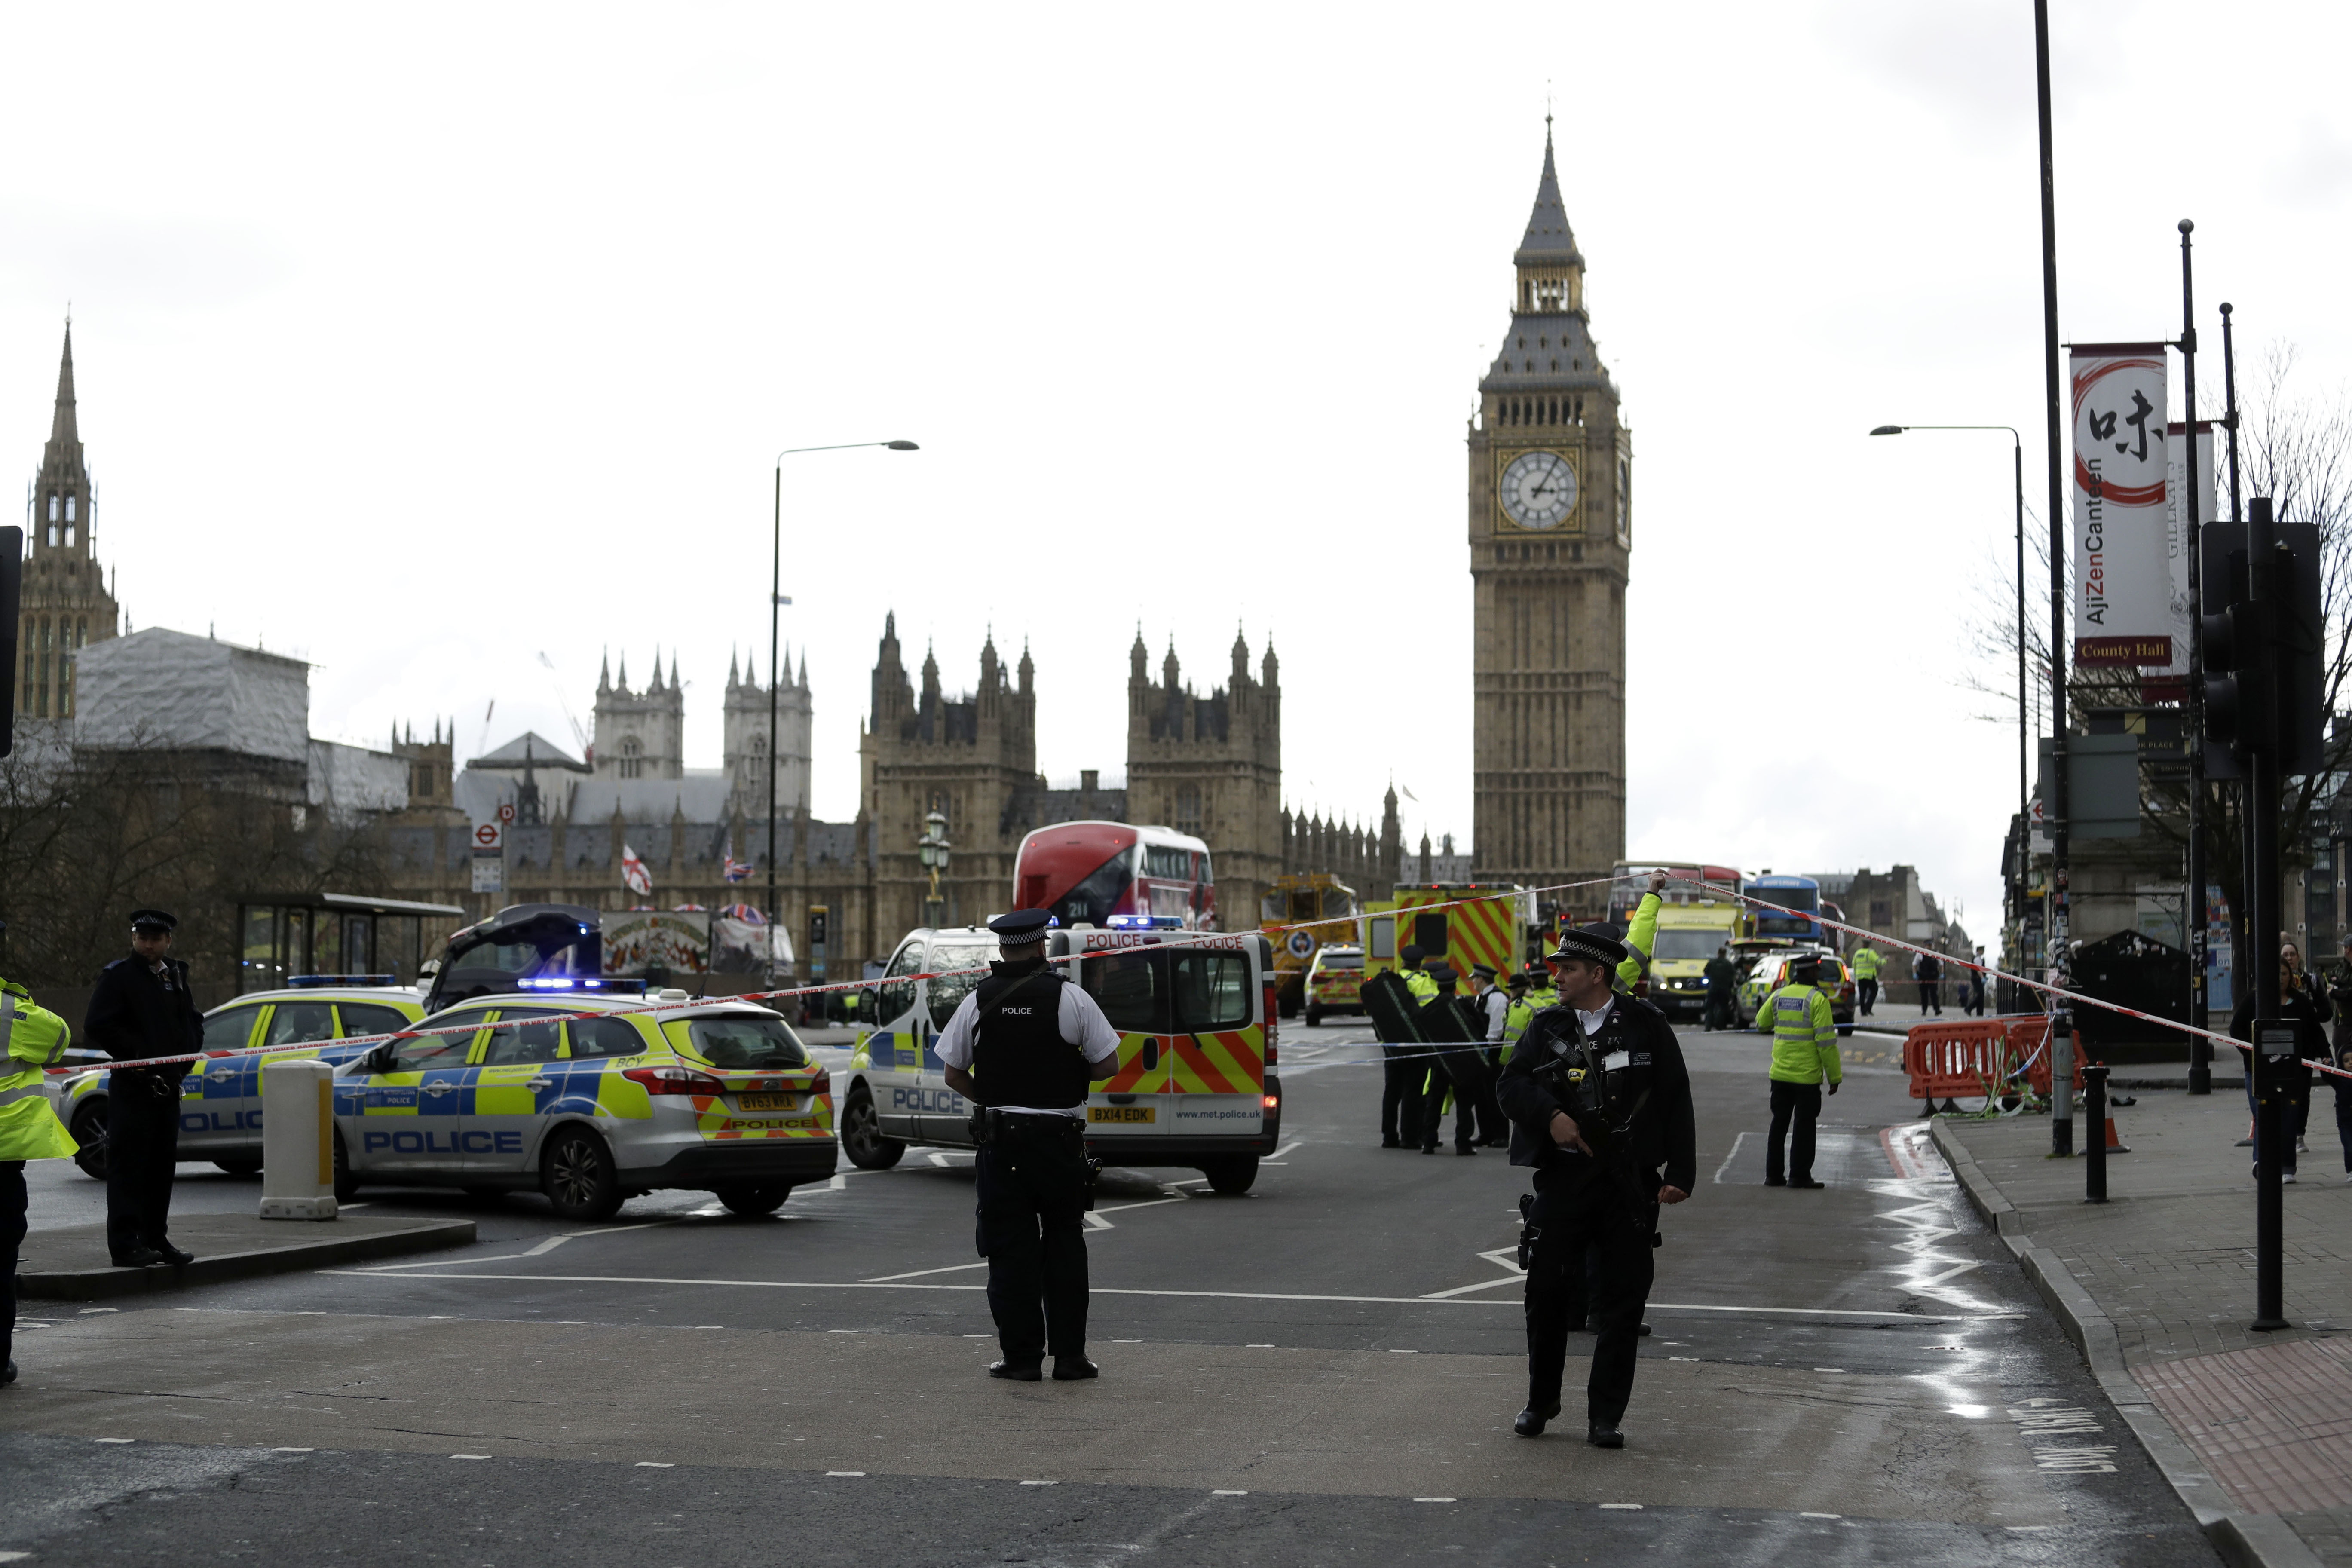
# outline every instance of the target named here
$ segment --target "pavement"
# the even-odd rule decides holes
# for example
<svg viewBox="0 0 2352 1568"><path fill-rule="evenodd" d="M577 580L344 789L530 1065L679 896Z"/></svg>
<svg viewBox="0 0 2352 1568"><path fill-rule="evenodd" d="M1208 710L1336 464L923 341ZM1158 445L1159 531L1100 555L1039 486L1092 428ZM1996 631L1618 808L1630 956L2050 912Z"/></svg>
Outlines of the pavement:
<svg viewBox="0 0 2352 1568"><path fill-rule="evenodd" d="M2352 1194L2326 1089L2319 1090L2295 1184L2284 1188L2285 1331L2252 1330L2255 1301L2254 1194L2249 1151L2233 1146L2248 1131L2242 1093L2143 1092L2114 1116L2129 1153L2109 1157L2107 1205L2085 1205L2082 1161L2050 1158L2047 1118L1938 1119L1935 1127L1979 1208L1997 1226L2109 1390L2216 1537L2236 1534L2267 1564L2352 1564Z"/></svg>
<svg viewBox="0 0 2352 1568"><path fill-rule="evenodd" d="M46 1308L17 1339L23 1381L0 1396L0 1460L12 1478L0 1548L46 1565L257 1557L389 1564L722 1563L747 1561L1087 1563L1556 1562L1651 1551L1692 1563L2213 1564L2216 1551L1998 1237L1962 1198L1893 1067L1856 1060L1821 1133L1822 1193L1762 1187L1765 1040L1685 1031L1698 1102L1699 1191L1668 1215L1624 1451L1591 1449L1571 1417L1535 1442L1509 1431L1526 1390L1513 1244L1524 1177L1493 1150L1471 1160L1377 1147L1378 1056L1360 1023L1284 1028L1285 1146L1244 1197L1211 1195L1192 1170L1112 1171L1088 1229L1096 1383L1002 1384L981 1375L995 1351L972 1239L970 1158L917 1148L889 1172L843 1171L756 1220L726 1213L701 1193L656 1193L600 1226L564 1225L533 1195L478 1205L456 1194L372 1189L360 1201L374 1215L474 1220L477 1242L409 1260L348 1264L88 1309ZM58 1161L33 1168L35 1225L89 1224L99 1188ZM257 1182L185 1168L178 1213L249 1208Z"/></svg>
<svg viewBox="0 0 2352 1568"><path fill-rule="evenodd" d="M177 1267L117 1268L111 1262L104 1223L47 1227L31 1233L20 1250L16 1285L19 1297L37 1300L95 1300L425 1251L473 1243L477 1229L469 1219L343 1215L330 1221L264 1220L249 1211L243 1214L203 1213L182 1215L173 1228L173 1244L196 1256L194 1262Z"/></svg>

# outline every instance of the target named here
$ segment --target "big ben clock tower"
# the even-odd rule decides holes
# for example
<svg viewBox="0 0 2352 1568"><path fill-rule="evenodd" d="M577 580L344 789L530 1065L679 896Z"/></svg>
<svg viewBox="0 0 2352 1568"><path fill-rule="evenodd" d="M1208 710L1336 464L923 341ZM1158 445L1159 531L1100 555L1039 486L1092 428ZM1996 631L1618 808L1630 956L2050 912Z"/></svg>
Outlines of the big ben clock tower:
<svg viewBox="0 0 2352 1568"><path fill-rule="evenodd" d="M1583 265L1560 198L1548 120L1542 175L1525 236L1514 256L1517 292L1501 351L1479 384L1479 411L1468 433L1469 540L1475 594L1474 861L1477 879L1538 887L1605 878L1624 851L1624 601L1631 548L1631 437L1619 421L1619 395L1596 354L1583 298ZM1549 898L1566 910L1599 919L1608 889L1596 886Z"/></svg>

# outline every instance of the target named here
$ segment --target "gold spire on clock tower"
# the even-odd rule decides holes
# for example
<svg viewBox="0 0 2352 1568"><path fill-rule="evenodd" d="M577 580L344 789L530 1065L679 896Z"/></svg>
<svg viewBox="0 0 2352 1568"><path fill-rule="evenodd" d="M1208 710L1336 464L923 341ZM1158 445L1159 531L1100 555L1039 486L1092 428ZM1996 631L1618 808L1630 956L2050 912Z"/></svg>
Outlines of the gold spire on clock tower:
<svg viewBox="0 0 2352 1568"><path fill-rule="evenodd" d="M1549 119L1541 178L1526 232L1513 258L1516 278L1510 321L1498 354L1479 384L1479 410L1468 431L1468 539L1474 584L1474 868L1478 879L1542 886L1605 878L1624 849L1624 600L1631 549L1631 447L1615 387L1598 357L1586 312L1584 263L1563 207ZM1580 915L1603 910L1607 889L1597 886L1548 900Z"/></svg>

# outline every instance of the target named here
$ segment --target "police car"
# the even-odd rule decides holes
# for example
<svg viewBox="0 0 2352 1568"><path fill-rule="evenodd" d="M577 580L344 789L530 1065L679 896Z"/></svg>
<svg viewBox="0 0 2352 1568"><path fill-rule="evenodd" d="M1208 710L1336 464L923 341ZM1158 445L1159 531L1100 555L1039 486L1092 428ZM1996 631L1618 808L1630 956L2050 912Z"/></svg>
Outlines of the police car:
<svg viewBox="0 0 2352 1568"><path fill-rule="evenodd" d="M178 1154L184 1161L209 1160L231 1174L250 1174L262 1169L260 1068L267 1053L343 1062L366 1047L332 1044L352 1037L379 1035L406 1027L425 1014L418 992L395 985L392 975L309 975L293 977L287 988L243 994L205 1016L202 1048L222 1058L190 1070L183 1080ZM62 1079L56 1091L55 1108L79 1146L75 1163L94 1180L106 1178L110 1072L100 1068Z"/></svg>
<svg viewBox="0 0 2352 1568"><path fill-rule="evenodd" d="M837 1164L830 1078L782 1016L764 1007L727 998L696 1002L676 989L644 997L580 994L572 978L523 979L523 993L475 998L424 1019L418 1033L386 1041L338 1068L333 1083L335 1193L346 1200L366 1184L455 1186L482 1197L517 1190L542 1190L563 1219L607 1219L629 1198L657 1189L710 1190L728 1207L747 1215L773 1212L796 1184L829 1181Z"/></svg>
<svg viewBox="0 0 2352 1568"><path fill-rule="evenodd" d="M1305 1022L1311 1027L1320 1023L1323 1017L1333 1013L1363 1013L1365 1009L1360 992L1365 974L1364 951L1361 947L1327 944L1318 949L1306 976Z"/></svg>
<svg viewBox="0 0 2352 1568"><path fill-rule="evenodd" d="M1076 975L1120 1035L1118 1069L1095 1086L1086 1108L1088 1151L1109 1163L1136 1167L1183 1166L1200 1169L1218 1193L1244 1193L1254 1183L1259 1160L1277 1148L1280 1117L1276 984L1270 943L1258 932L1217 935L1184 931L1175 917L1114 916L1107 929L1083 925L1048 931L1047 959L1080 957L1057 968ZM970 1102L946 1085L936 1048L939 1035L999 952L995 937L983 927L917 930L903 940L859 1010L877 1022L855 1049L842 1092L841 1137L844 1152L861 1169L895 1165L909 1144L970 1148Z"/></svg>

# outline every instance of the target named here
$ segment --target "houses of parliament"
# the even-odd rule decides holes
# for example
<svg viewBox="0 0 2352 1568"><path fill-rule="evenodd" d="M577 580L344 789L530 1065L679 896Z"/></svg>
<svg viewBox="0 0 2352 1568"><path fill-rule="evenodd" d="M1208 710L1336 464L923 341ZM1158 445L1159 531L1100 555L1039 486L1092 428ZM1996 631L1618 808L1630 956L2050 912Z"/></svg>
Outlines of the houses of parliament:
<svg viewBox="0 0 2352 1568"><path fill-rule="evenodd" d="M822 823L809 814L809 650L776 695L783 735L770 737L768 689L740 667L727 677L724 766L691 770L682 757L684 686L674 658L642 690L606 676L595 693L595 740L583 758L530 733L465 760L444 730L396 732L382 762L406 783L406 805L386 814L385 896L459 905L478 915L511 901L720 906L763 896L772 859L779 916L799 939L814 907L827 910L835 963L887 956L901 932L921 923L930 883L916 845L932 812L945 816L953 855L940 888L950 922L979 921L1006 907L1018 843L1032 828L1086 817L1157 823L1201 837L1211 847L1222 924L1254 926L1263 893L1284 873L1329 872L1372 899L1413 876L1391 788L1374 824L1296 816L1283 804L1280 666L1271 645L1254 652L1240 634L1204 692L1169 647L1156 663L1139 628L1129 658L1122 783L1103 786L1099 770L1052 785L1036 770L1036 714L1043 682L1026 648L1009 662L990 638L979 650L973 681L954 690L932 652L912 668L891 614L874 649L853 820ZM1466 434L1469 568L1473 585L1472 873L1476 880L1542 888L1603 879L1622 853L1625 826L1625 602L1633 534L1631 438L1590 327L1583 257L1568 222L1549 126L1535 202L1516 252L1508 324ZM79 428L68 326L49 437L28 496L27 551L17 639L17 711L30 719L73 719L79 650L121 635L121 613L93 549L93 489ZM470 830L503 805L513 806L500 889L474 891ZM650 900L623 888L625 846L654 878ZM1597 889L1549 901L1580 919L1603 903ZM767 840L768 769L774 767L781 812L775 843Z"/></svg>

